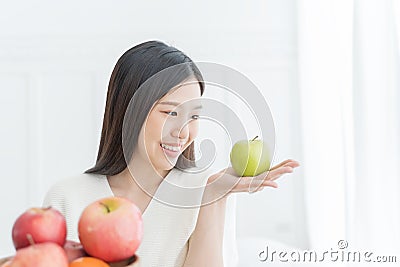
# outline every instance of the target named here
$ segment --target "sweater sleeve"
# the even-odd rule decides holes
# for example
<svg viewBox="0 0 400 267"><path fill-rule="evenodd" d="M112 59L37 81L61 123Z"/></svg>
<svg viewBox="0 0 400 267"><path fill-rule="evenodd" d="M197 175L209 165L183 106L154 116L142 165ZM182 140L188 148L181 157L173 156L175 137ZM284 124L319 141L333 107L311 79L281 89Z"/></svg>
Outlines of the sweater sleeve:
<svg viewBox="0 0 400 267"><path fill-rule="evenodd" d="M79 242L78 231L78 224L80 216L85 207L95 200L113 195L109 187L106 179L102 176L86 174L80 174L75 176L66 178L55 183L46 194L43 202L43 206L50 206L60 211L65 217L67 224L67 239L70 240Z"/></svg>
<svg viewBox="0 0 400 267"><path fill-rule="evenodd" d="M79 238L76 229L76 225L75 218L71 212L74 212L72 207L70 207L72 203L68 203L68 195L66 195L65 188L64 189L60 183L52 186L45 196L43 203L44 208L50 206L60 211L66 220L67 228L67 240L71 240L74 241L79 242Z"/></svg>
<svg viewBox="0 0 400 267"><path fill-rule="evenodd" d="M43 203L44 208L45 207L50 207L54 208L58 210L65 216L66 216L65 202L65 195L62 189L58 184L52 186L45 196Z"/></svg>

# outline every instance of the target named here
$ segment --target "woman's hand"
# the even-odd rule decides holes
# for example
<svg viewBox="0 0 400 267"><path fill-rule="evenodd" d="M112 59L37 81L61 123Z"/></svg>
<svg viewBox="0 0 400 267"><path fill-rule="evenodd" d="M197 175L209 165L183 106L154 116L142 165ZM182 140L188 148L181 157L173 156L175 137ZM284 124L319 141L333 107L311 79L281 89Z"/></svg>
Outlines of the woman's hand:
<svg viewBox="0 0 400 267"><path fill-rule="evenodd" d="M218 198L227 195L231 193L246 192L250 193L259 191L267 187L272 187L276 188L279 186L274 181L283 175L288 173L292 173L294 168L298 167L299 163L294 160L290 159L282 162L274 166L267 171L253 177L239 177L235 172L232 167L223 170L209 177L206 190L207 194L206 198L208 201L212 200L208 198Z"/></svg>

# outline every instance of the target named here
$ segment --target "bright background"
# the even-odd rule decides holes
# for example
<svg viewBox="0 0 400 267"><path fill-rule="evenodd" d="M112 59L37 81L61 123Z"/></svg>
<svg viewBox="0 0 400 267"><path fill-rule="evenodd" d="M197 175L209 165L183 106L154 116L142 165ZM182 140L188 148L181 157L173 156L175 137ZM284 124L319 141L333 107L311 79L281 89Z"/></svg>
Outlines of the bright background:
<svg viewBox="0 0 400 267"><path fill-rule="evenodd" d="M161 40L184 51L195 61L209 61L229 66L246 75L257 85L269 104L275 121L276 139L275 163L288 158L298 159L302 165L293 174L280 178L278 190L268 189L256 194L238 194L231 206L236 215L228 225L235 226L240 266L254 266L266 264L258 261L258 253L267 245L278 247L328 250L336 247L338 240L345 239L354 250L371 250L382 255L394 255L400 251L400 169L400 133L399 42L400 6L398 0L323 0L191 1L73 1L57 2L45 0L39 3L30 1L2 1L0 11L0 159L2 170L2 190L0 197L3 208L0 219L0 256L14 253L11 240L11 227L17 216L30 206L40 206L47 190L57 180L82 172L94 164L99 141L108 80L113 67L120 55L135 44L152 39ZM224 148L216 165L226 162L228 148ZM206 136L210 129L206 127L202 134Z"/></svg>

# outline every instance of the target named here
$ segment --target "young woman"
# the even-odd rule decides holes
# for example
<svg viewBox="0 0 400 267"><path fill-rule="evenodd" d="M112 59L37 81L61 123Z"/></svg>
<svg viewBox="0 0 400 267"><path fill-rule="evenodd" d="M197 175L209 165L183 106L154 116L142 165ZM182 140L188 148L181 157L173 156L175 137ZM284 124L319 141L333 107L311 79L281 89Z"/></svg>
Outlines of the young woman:
<svg viewBox="0 0 400 267"><path fill-rule="evenodd" d="M68 228L68 239L78 241L77 225L81 212L90 203L105 196L118 196L131 199L143 213L144 231L143 240L137 252L143 266L223 266L223 239L226 201L228 195L234 192L247 192L256 188L249 188L252 177L237 177L231 168L215 173L208 171L200 171L195 167L194 143L198 130L198 121L201 104L200 100L205 88L202 76L199 70L189 57L177 49L157 41L150 41L140 44L126 51L117 62L110 79L108 90L101 137L96 164L82 175L64 180L54 185L46 196L44 204L57 208L66 216ZM274 180L286 173L291 173L298 164L295 160L286 160L255 178L262 181L256 191L260 190L266 186L276 187Z"/></svg>

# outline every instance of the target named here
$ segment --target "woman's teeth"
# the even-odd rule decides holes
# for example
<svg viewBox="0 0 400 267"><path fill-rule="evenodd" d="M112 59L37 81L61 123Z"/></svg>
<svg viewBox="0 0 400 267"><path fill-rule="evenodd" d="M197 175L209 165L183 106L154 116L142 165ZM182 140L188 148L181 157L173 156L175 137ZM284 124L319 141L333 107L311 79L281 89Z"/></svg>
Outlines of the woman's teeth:
<svg viewBox="0 0 400 267"><path fill-rule="evenodd" d="M178 147L171 146L163 144L161 144L161 148L162 146L165 150L166 149L177 152L180 151L180 148Z"/></svg>

